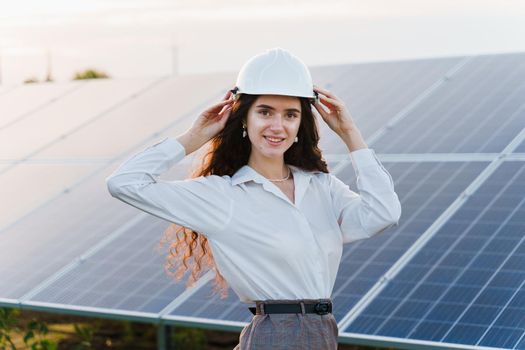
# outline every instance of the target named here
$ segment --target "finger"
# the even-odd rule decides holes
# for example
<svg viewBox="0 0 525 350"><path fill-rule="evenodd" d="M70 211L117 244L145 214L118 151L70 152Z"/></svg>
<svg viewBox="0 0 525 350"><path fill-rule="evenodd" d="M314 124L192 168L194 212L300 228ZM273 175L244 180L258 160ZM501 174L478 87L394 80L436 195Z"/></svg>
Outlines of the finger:
<svg viewBox="0 0 525 350"><path fill-rule="evenodd" d="M218 115L218 120L222 120L225 116L229 116L231 109L231 107L229 106L225 107Z"/></svg>
<svg viewBox="0 0 525 350"><path fill-rule="evenodd" d="M231 108L231 105L225 105L227 106L223 106L220 113L224 113L224 111L226 111Z"/></svg>
<svg viewBox="0 0 525 350"><path fill-rule="evenodd" d="M323 109L328 113L329 113L335 109L337 109L337 107L325 100L323 102L320 98L318 102L320 106L324 107Z"/></svg>
<svg viewBox="0 0 525 350"><path fill-rule="evenodd" d="M230 103L223 105L220 113L224 113L224 111L225 111L232 108L232 104Z"/></svg>
<svg viewBox="0 0 525 350"><path fill-rule="evenodd" d="M230 113L232 108L231 106L227 106L222 113L224 114L222 115L228 116Z"/></svg>
<svg viewBox="0 0 525 350"><path fill-rule="evenodd" d="M206 112L212 112L220 110L219 108L221 108L225 105L229 105L227 104L234 102L231 100L223 100L221 101L216 103L209 108Z"/></svg>
<svg viewBox="0 0 525 350"><path fill-rule="evenodd" d="M342 103L338 100L324 96L320 95L320 98L322 103L331 105L340 109L344 108L343 107Z"/></svg>
<svg viewBox="0 0 525 350"><path fill-rule="evenodd" d="M317 111L321 116L324 120L327 117L328 113L324 108L320 102L316 102L315 104L314 102L314 106Z"/></svg>

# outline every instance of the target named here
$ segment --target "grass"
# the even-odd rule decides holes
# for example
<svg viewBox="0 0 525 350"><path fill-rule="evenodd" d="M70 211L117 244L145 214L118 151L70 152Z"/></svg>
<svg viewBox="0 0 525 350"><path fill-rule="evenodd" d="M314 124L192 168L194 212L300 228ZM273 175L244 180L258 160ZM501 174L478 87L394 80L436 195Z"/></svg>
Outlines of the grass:
<svg viewBox="0 0 525 350"><path fill-rule="evenodd" d="M150 349L156 349L156 343L157 329L155 325L145 323L78 316L22 310L18 316L18 326L22 332L12 332L11 336L18 349L31 349L24 345L23 339L25 326L33 319L47 323L48 331L44 339L52 340L58 345L57 349L72 349L76 350L87 349L125 349L129 350ZM226 332L182 327L172 327L173 344L176 349L210 350L231 350L238 344L239 333ZM340 344L338 350L369 350L381 348L374 348Z"/></svg>

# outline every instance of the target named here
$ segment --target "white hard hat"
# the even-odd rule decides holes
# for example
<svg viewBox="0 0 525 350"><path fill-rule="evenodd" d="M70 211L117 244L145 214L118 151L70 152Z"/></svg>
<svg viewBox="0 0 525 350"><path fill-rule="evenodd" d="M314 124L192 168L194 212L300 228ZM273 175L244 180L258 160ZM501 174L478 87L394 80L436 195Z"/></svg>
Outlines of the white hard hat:
<svg viewBox="0 0 525 350"><path fill-rule="evenodd" d="M305 97L312 99L317 99L318 95L313 89L313 82L308 67L297 57L292 54L288 51L279 47L275 47L255 56L251 58L243 65L238 74L235 88L231 90L234 94L233 98L236 99L239 94L269 94Z"/></svg>

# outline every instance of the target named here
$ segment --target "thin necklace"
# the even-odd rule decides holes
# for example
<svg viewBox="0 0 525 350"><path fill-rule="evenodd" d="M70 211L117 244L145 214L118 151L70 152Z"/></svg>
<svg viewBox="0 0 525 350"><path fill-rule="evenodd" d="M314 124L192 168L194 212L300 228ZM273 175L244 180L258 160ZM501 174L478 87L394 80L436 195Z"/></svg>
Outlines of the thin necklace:
<svg viewBox="0 0 525 350"><path fill-rule="evenodd" d="M288 179L290 175L290 168L288 167L287 166L288 170L288 174L285 178L281 179L268 179L269 181L274 182L280 182L284 181Z"/></svg>

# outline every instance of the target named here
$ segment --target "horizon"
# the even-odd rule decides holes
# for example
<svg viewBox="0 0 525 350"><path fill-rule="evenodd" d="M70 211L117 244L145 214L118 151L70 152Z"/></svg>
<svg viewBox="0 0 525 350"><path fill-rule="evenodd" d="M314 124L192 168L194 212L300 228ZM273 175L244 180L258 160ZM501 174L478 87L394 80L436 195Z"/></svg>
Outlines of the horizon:
<svg viewBox="0 0 525 350"><path fill-rule="evenodd" d="M514 0L505 2L464 0L451 2L436 1L420 2L409 0L391 2L380 0L366 2L332 0L321 5L310 0L301 2L299 7L295 1L253 1L248 3L239 1L218 2L209 0L172 2L164 0L104 1L75 2L60 0L49 1L44 4L35 0L27 0L14 3L0 2L0 70L2 85L18 84L31 77L45 79L49 53L54 81L70 81L75 72L91 68L106 72L113 78L150 77L171 75L237 71L248 58L268 48L278 46L286 48L312 66L448 57L481 54L525 52L525 43L522 39L525 35L525 4Z"/></svg>

